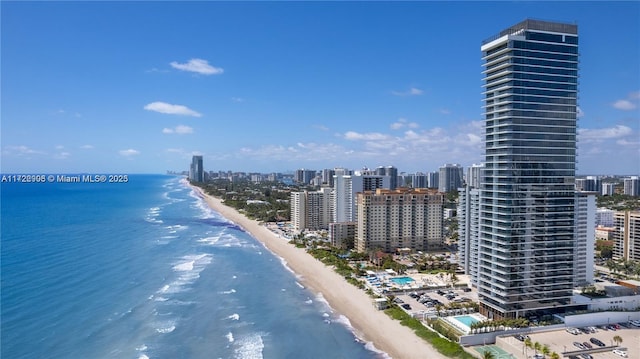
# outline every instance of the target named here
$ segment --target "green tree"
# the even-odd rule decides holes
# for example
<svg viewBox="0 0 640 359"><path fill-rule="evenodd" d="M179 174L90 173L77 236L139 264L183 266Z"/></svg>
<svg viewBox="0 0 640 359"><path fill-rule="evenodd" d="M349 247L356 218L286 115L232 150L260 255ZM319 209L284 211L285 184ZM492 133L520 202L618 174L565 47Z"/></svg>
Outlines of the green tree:
<svg viewBox="0 0 640 359"><path fill-rule="evenodd" d="M535 353L537 354L542 348L542 347L541 343L540 343L536 341L534 344Z"/></svg>
<svg viewBox="0 0 640 359"><path fill-rule="evenodd" d="M623 341L622 337L618 335L616 335L611 339L619 346Z"/></svg>
<svg viewBox="0 0 640 359"><path fill-rule="evenodd" d="M493 352L489 350L484 350L484 352L482 354L482 359L496 359L496 358Z"/></svg>
<svg viewBox="0 0 640 359"><path fill-rule="evenodd" d="M528 337L526 337L524 341L525 349L525 356L527 356L528 357L526 348L531 349L533 349L534 346L532 340Z"/></svg>
<svg viewBox="0 0 640 359"><path fill-rule="evenodd" d="M545 357L549 355L551 352L550 347L546 344L544 344L541 351L542 353Z"/></svg>
<svg viewBox="0 0 640 359"><path fill-rule="evenodd" d="M554 351L554 352L551 353L550 358L553 359L559 359L561 358L559 354L558 353Z"/></svg>

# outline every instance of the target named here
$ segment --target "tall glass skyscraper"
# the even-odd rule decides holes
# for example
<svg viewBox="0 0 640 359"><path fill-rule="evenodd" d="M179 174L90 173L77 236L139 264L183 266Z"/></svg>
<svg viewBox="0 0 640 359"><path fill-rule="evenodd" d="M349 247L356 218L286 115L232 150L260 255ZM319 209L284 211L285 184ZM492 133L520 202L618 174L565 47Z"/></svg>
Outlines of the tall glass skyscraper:
<svg viewBox="0 0 640 359"><path fill-rule="evenodd" d="M574 230L574 190L576 155L576 119L578 68L578 46L577 25L533 20L525 20L484 41L481 47L484 70L485 146L485 168L480 190L480 211L478 247L478 289L482 313L492 318L515 318L534 312L558 309L569 304L574 280L574 256L576 244Z"/></svg>
<svg viewBox="0 0 640 359"><path fill-rule="evenodd" d="M193 155L192 158L192 162L190 166L189 179L194 182L204 182L203 156L199 155Z"/></svg>

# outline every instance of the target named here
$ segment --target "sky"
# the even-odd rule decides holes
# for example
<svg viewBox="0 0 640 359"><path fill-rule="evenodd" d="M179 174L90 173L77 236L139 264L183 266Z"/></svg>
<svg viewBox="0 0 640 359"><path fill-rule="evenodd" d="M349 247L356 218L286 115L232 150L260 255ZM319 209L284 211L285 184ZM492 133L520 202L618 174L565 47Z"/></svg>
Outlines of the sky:
<svg viewBox="0 0 640 359"><path fill-rule="evenodd" d="M1 173L158 173L187 170L193 154L204 155L204 170L226 170L264 173L340 167L356 169L391 165L406 173L434 171L447 162L466 166L483 161L481 42L526 18L577 23L580 39L578 146L577 174L640 175L640 2L537 2L143 2L0 2L1 9L1 144Z"/></svg>

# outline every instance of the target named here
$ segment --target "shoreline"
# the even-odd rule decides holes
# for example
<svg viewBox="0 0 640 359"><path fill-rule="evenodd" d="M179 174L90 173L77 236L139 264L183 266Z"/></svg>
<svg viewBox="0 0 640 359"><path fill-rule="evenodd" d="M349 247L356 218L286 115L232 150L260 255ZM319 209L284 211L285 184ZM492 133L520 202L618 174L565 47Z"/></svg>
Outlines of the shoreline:
<svg viewBox="0 0 640 359"><path fill-rule="evenodd" d="M299 282L315 294L321 294L333 310L348 319L356 337L367 342L371 342L377 351L381 351L393 358L419 359L423 358L446 359L436 349L419 337L409 328L402 325L374 307L372 300L365 292L349 283L332 269L316 259L301 248L296 247L254 220L248 218L231 207L224 205L220 199L206 194L201 188L188 184L212 209L227 219L235 223L276 255L282 258L293 272L300 277Z"/></svg>

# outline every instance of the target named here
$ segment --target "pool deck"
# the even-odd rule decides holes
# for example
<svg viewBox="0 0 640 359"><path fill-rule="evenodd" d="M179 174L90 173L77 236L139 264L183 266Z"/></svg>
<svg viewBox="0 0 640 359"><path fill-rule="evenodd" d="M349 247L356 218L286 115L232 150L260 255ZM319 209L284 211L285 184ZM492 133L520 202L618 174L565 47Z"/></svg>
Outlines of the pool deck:
<svg viewBox="0 0 640 359"><path fill-rule="evenodd" d="M443 319L448 323L456 328L465 334L469 334L471 330L469 326L462 322L456 319L455 317L460 316L464 316L462 315L458 315L454 316L450 316L441 318ZM473 313L471 314L467 314L465 315L473 318L480 322L488 319L484 317L477 313Z"/></svg>

